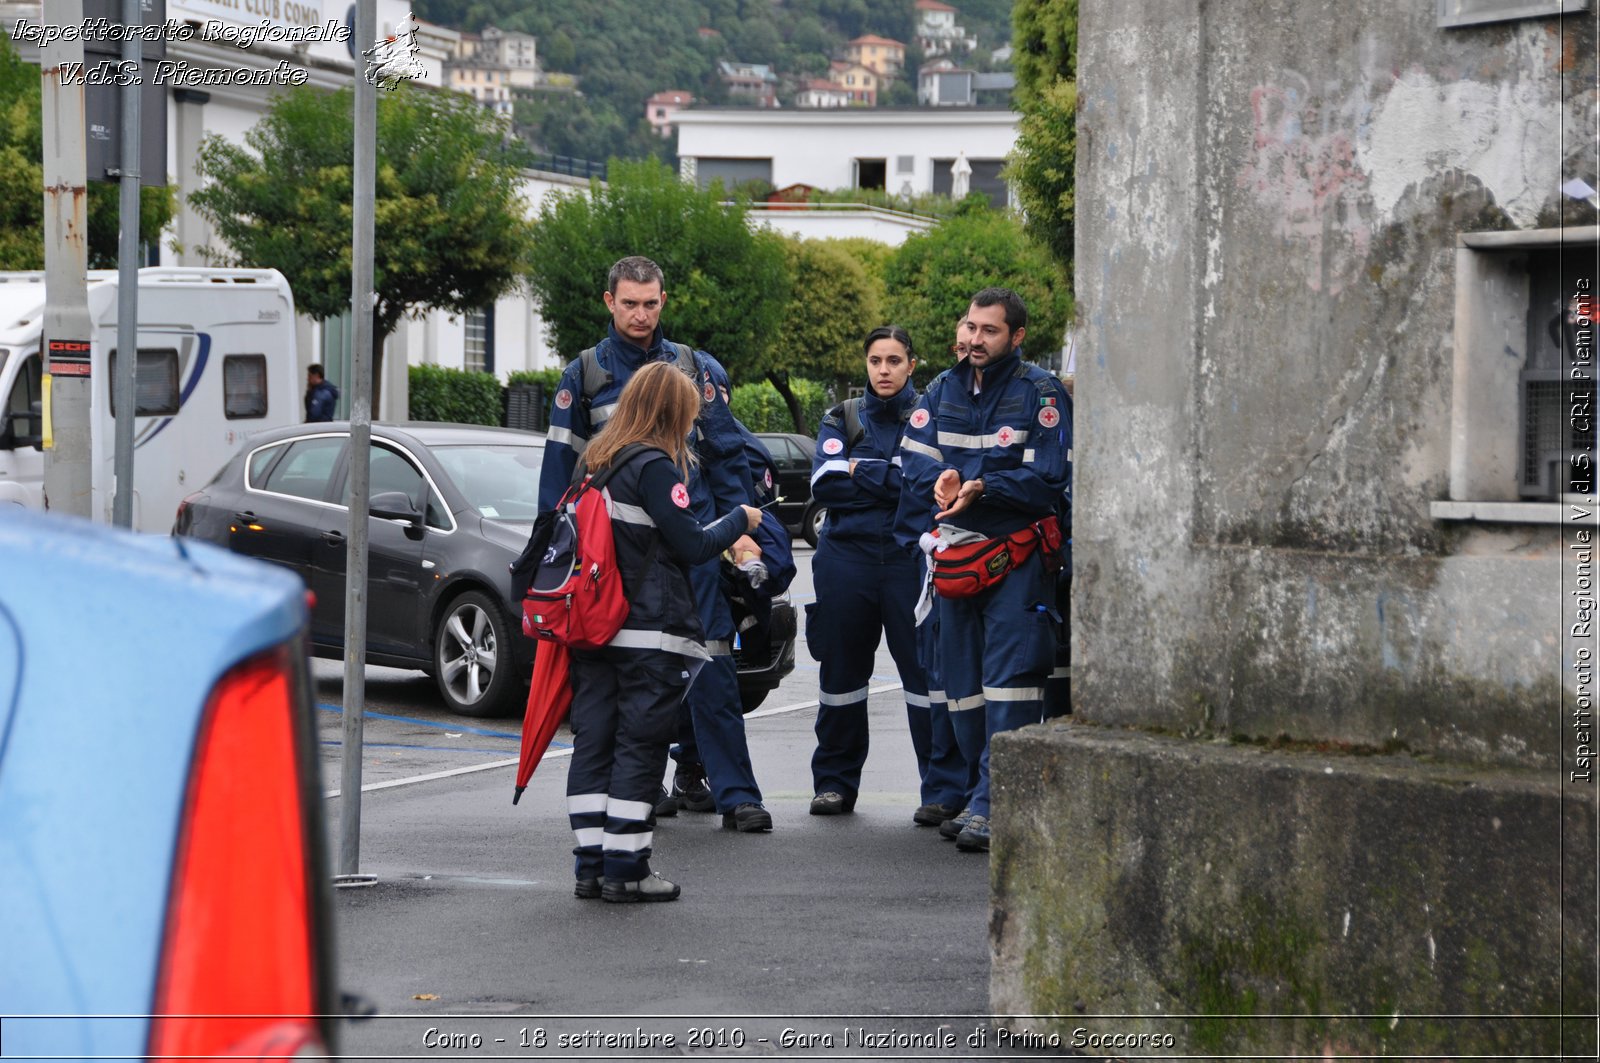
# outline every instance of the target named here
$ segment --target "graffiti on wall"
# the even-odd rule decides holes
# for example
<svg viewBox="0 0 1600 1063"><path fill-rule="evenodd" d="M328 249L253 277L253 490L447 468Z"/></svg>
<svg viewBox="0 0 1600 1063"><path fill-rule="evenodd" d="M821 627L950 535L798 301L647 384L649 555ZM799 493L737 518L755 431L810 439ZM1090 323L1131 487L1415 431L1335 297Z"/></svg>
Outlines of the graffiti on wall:
<svg viewBox="0 0 1600 1063"><path fill-rule="evenodd" d="M1278 233L1287 243L1304 248L1306 283L1314 290L1335 296L1359 274L1372 240L1373 226L1368 174L1361 167L1357 151L1357 128L1366 105L1356 97L1332 103L1313 91L1305 77L1287 70L1274 81L1254 86L1251 91L1252 137L1249 155L1237 181L1274 220Z"/></svg>

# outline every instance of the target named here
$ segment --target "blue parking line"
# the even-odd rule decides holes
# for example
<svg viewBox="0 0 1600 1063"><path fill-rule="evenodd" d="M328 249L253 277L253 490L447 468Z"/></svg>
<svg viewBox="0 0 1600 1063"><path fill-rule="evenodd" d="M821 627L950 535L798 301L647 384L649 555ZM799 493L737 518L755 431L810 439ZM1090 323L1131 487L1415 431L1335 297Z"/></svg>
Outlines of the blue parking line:
<svg viewBox="0 0 1600 1063"><path fill-rule="evenodd" d="M382 719L454 732L463 733L520 741L521 737L520 733L510 733L495 731L463 725L457 725L365 710L363 718ZM330 703L319 703L318 708L326 711L343 714L343 706Z"/></svg>
<svg viewBox="0 0 1600 1063"><path fill-rule="evenodd" d="M478 749L455 747L441 747L395 743L377 743L363 742L363 749L405 749L409 750L480 754L502 758L506 757L509 751L501 749ZM337 740L322 740L321 745L329 747L341 747L343 742Z"/></svg>

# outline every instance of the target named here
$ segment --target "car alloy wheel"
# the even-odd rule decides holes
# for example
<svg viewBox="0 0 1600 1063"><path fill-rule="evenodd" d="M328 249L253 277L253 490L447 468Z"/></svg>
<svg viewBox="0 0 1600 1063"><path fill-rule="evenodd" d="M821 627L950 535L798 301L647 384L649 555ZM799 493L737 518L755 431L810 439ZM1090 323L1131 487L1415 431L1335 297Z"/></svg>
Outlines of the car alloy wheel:
<svg viewBox="0 0 1600 1063"><path fill-rule="evenodd" d="M442 614L434 635L435 680L448 707L458 714L477 717L501 715L515 707L506 704L512 687L513 659L508 623L499 608L483 592L469 591L451 601Z"/></svg>
<svg viewBox="0 0 1600 1063"><path fill-rule="evenodd" d="M813 502L802 517L802 533L805 540L812 548L816 548L826 519L827 511L825 507Z"/></svg>

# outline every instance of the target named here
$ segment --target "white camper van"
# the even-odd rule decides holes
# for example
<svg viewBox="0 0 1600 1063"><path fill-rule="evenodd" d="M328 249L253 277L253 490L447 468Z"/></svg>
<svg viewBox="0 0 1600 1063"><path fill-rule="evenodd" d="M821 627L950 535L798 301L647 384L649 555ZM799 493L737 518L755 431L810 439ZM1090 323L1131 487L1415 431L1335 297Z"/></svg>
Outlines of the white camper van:
<svg viewBox="0 0 1600 1063"><path fill-rule="evenodd" d="M293 298L285 278L275 270L157 267L140 270L137 352L133 524L138 531L168 533L181 499L206 483L254 432L299 422L303 417L303 385L296 355ZM45 307L44 273L0 273L0 515L11 505L42 509L44 478L41 341ZM91 271L88 276L92 413L92 517L110 523L115 495L113 368L117 341L118 279L116 271Z"/></svg>

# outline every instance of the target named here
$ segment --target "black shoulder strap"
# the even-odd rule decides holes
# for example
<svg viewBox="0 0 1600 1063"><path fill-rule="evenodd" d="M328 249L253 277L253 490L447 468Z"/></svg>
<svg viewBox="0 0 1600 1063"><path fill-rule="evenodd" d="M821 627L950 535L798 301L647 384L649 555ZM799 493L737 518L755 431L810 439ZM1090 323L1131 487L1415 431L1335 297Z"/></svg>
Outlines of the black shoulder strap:
<svg viewBox="0 0 1600 1063"><path fill-rule="evenodd" d="M579 359L582 375L582 399L586 413L595 396L613 380L612 374L600 363L596 347L591 347L580 352Z"/></svg>
<svg viewBox="0 0 1600 1063"><path fill-rule="evenodd" d="M621 448L614 456L609 466L589 479L588 489L600 489L632 458L645 450L656 449L645 443L639 442L629 444ZM574 476L569 487L574 487L582 483L589 474L584 460L581 456L575 466Z"/></svg>
<svg viewBox="0 0 1600 1063"><path fill-rule="evenodd" d="M860 417L861 397L855 397L844 401L837 408L841 415L845 425L847 450L853 449L864 435L864 428Z"/></svg>

